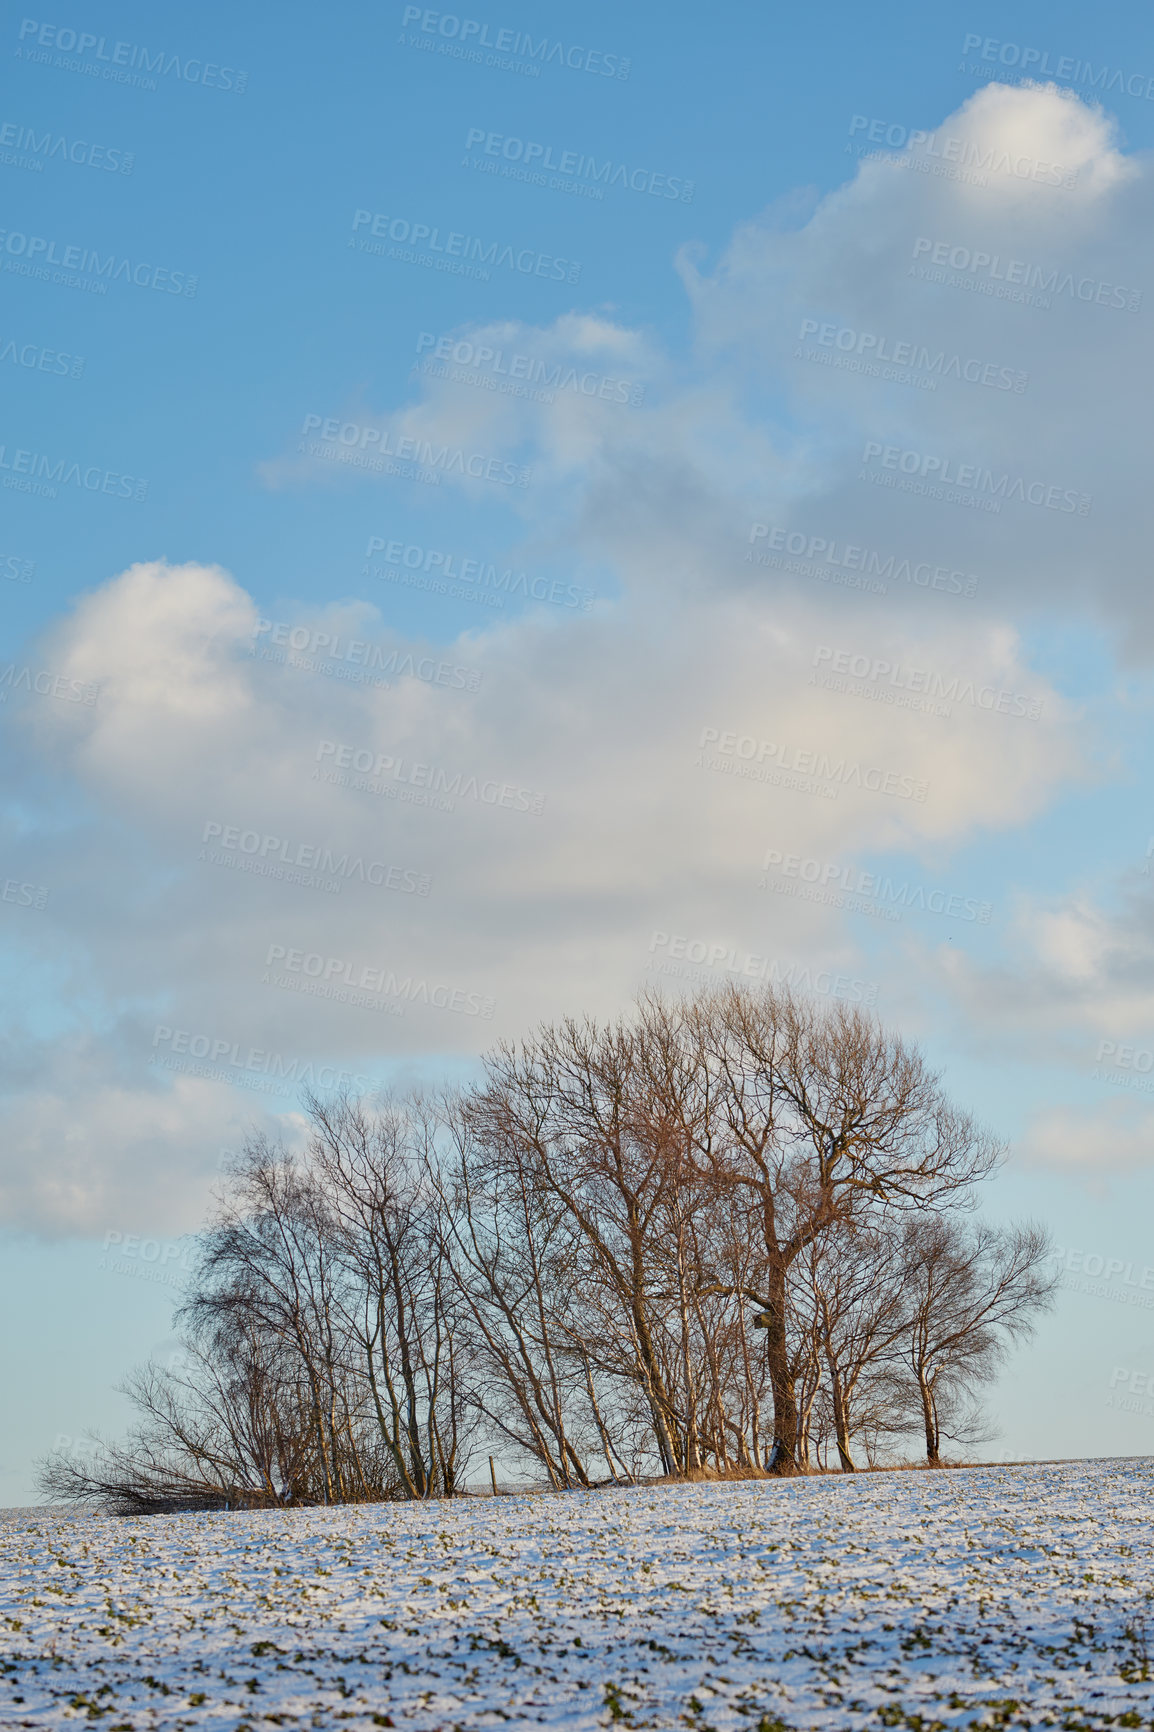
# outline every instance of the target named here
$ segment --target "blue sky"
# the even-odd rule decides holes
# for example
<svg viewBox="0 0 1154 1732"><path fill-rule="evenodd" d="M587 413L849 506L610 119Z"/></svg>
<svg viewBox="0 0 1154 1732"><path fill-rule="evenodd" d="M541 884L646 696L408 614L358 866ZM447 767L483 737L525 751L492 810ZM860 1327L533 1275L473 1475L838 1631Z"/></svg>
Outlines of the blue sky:
<svg viewBox="0 0 1154 1732"><path fill-rule="evenodd" d="M121 1416L112 1385L136 1358L166 1350L179 1240L201 1220L223 1148L257 1123L294 1133L294 1091L271 1092L269 1070L390 1079L467 1075L489 1041L559 1011L615 1012L641 985L719 979L732 963L831 996L861 994L925 1045L952 1085L1012 1146L987 1208L1045 1219L1071 1258L1058 1310L998 1390L999 1454L1147 1452L1154 1424L1107 1405L1115 1370L1154 1370L1154 1244L1147 1233L1154 1048L1150 882L1149 362L1154 28L1136 8L1041 7L533 8L471 0L467 14L404 7L181 12L126 6L12 19L5 36L0 582L5 1093L10 1128L0 1181L19 1406L0 1435L0 1502L30 1496L30 1463L57 1439ZM371 1005L316 996L310 960L328 980L368 979ZM856 907L804 894L866 878ZM324 857L364 861L367 875L308 873ZM872 552L885 594L854 584Z"/></svg>

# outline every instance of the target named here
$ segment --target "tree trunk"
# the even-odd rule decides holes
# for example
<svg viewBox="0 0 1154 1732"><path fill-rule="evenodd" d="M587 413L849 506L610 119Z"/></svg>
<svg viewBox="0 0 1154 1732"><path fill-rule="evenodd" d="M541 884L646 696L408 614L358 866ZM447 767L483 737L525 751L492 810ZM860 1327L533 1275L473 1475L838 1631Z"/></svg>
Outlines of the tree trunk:
<svg viewBox="0 0 1154 1732"><path fill-rule="evenodd" d="M838 1370L831 1358L829 1364L836 1441L842 1472L855 1472L856 1468L850 1452L848 1424L844 1391L841 1378Z"/></svg>
<svg viewBox="0 0 1154 1732"><path fill-rule="evenodd" d="M939 1446L940 1442L937 1418L932 1391L923 1377L918 1379L922 1405L928 1464L935 1467L940 1465Z"/></svg>
<svg viewBox="0 0 1154 1732"><path fill-rule="evenodd" d="M698 1432L697 1397L693 1366L689 1308L686 1295L687 1280L685 1262L683 1225L680 1218L677 1223L677 1260L679 1313L681 1329L681 1350L685 1403L684 1467L686 1472L698 1470L701 1466Z"/></svg>
<svg viewBox="0 0 1154 1732"><path fill-rule="evenodd" d="M786 1322L786 1273L784 1264L775 1260L770 1270L765 1332L768 1368L772 1389L774 1409L774 1447L769 1467L774 1473L784 1476L797 1474L798 1410L788 1350Z"/></svg>

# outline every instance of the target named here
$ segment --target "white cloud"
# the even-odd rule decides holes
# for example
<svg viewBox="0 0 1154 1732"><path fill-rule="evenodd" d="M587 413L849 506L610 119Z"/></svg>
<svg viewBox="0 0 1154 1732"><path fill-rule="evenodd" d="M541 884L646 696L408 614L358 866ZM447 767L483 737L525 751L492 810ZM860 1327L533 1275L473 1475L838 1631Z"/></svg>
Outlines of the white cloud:
<svg viewBox="0 0 1154 1732"><path fill-rule="evenodd" d="M195 1038L361 1069L433 1046L466 1053L573 1003L608 1010L639 981L654 928L823 966L854 964L831 910L771 901L756 888L760 857L771 842L829 859L882 848L927 849L1036 810L1077 759L1076 747L1054 696L1038 722L961 705L950 719L929 718L809 684L824 615L799 603L772 616L744 595L681 609L653 632L628 605L564 623L531 616L431 652L428 666L476 668L482 680L476 693L403 676L384 689L325 676L364 668L323 654L301 669L251 654L256 613L241 590L218 570L137 566L88 599L44 651L66 676L100 685L95 708L29 697L20 713L30 762L89 813L72 831L24 835L19 872L51 887L50 909L37 915L45 967L66 965L90 1015L85 1025L126 1082L143 1089L157 1023L191 1032ZM458 994L459 1013L407 1003L400 1017L313 995L299 971L295 991L268 984L270 948L307 953L340 982L375 967ZM337 895L212 863L213 848L238 865L299 859L298 846L432 876L428 898L346 878ZM914 640L908 659L1043 693L1011 639L976 622L968 633ZM827 756L828 799L710 771L697 762L704 729L732 771L757 749L770 772L777 754ZM117 1116L96 1084L69 1107L79 1118L59 1207L69 1220L80 1148L104 1171ZM352 640L396 648L396 639L363 608L294 616L343 653ZM929 783L924 802L836 781L838 765ZM51 1126L34 1064L12 1152L19 1164L32 1155L31 1128ZM139 1132L111 1162L115 1173L165 1137L151 1092ZM337 756L346 747L385 767L361 789ZM456 810L414 802L439 778ZM246 833L242 845L221 851L221 829ZM43 1212L45 1173L36 1170L33 1208ZM522 794L545 797L543 813L522 809ZM491 997L493 1020L468 1012Z"/></svg>
<svg viewBox="0 0 1154 1732"><path fill-rule="evenodd" d="M1096 1180L1121 1174L1130 1175L1154 1169L1154 1110L1138 1101L1121 1098L1090 1107L1072 1105L1046 1108L1034 1117L1017 1152L1024 1165Z"/></svg>
<svg viewBox="0 0 1154 1732"><path fill-rule="evenodd" d="M694 311L694 350L674 360L650 336L601 316L565 315L547 329L497 321L456 333L462 340L553 369L593 367L644 384L645 400L635 409L557 389L550 404L472 383L418 374L408 404L375 408L354 397L315 410L441 460L442 486L513 507L539 544L625 557L630 592L716 593L748 579L738 563L755 516L912 560L942 561L980 577L985 606L1061 605L1120 625L1125 656L1149 655L1154 609L1143 575L1144 527L1135 505L1154 456L1143 379L1154 357L1146 314L1154 273L1150 163L1119 152L1113 121L1056 86L985 86L935 130L933 149L871 149L842 186L812 207L792 199L740 226L712 270L702 266L699 246L685 246L679 265ZM995 514L861 480L867 443L914 454L936 474L987 470ZM396 485L395 476L306 455L297 447L261 466L270 485ZM529 488L497 488L452 466L455 453L499 454L532 471ZM909 482L895 469L881 480Z"/></svg>
<svg viewBox="0 0 1154 1732"><path fill-rule="evenodd" d="M639 405L558 387L552 403L421 372L405 407L317 404L317 411L403 438L529 465L534 484L499 492L519 513L528 547L608 564L622 591L586 616L508 615L446 643L408 643L366 602L286 601L278 615L315 647L279 661L240 571L140 564L98 588L36 646L44 666L101 688L96 706L13 693L9 741L18 774L45 790L9 833L15 873L52 891L45 911L3 909L3 933L41 983L68 994L59 1020L13 1003L15 1134L5 1154L9 1218L70 1228L82 1216L120 1226L133 1196L152 1202L245 1103L211 1078L166 1083L149 1063L157 1023L218 1043L353 1069L469 1055L545 1013L614 1009L642 978L655 928L769 957L860 973L865 965L836 908L759 891L759 863L768 845L835 862L892 851L940 866L961 844L1023 825L1096 770L1077 718L1026 649L1016 615L1038 600L1082 609L1093 576L1097 604L1141 647L1150 610L1128 477L1148 463L1143 320L1060 293L1045 310L910 276L919 237L1140 287L1148 275L1147 169L1122 161L1103 119L1056 91L986 89L940 131L1071 167L1072 189L1003 177L984 189L878 160L791 229L772 215L742 228L712 273L682 261L696 321L695 352L674 361L651 338L600 315L570 315L545 330L494 321L459 340L645 385ZM957 959L945 964L956 1002L979 1011L992 991L1036 1018L1105 1027L1093 983L1123 973L1119 936L1075 904L1034 915L1025 986ZM856 476L867 438L1094 493L1089 519L1009 500L993 515L862 484ZM941 376L930 392L798 359L802 318L1026 369L1021 395ZM301 847L433 878L428 898L342 878L339 895L202 859L206 824L251 833L272 862ZM403 1017L266 982L273 948L336 963L422 983L458 1006L402 1003ZM823 537L826 577L747 562L753 520ZM293 450L263 466L270 486L397 484ZM886 595L866 596L832 583L849 545L895 555ZM891 950L904 1006L942 981L935 961L909 944ZM827 798L799 787L824 758L890 780L891 796L826 773ZM914 571L979 574L978 597L923 592ZM760 761L765 779L715 772L697 762L705 729L733 772ZM64 1026L87 1054L79 1072L54 1056ZM488 484L445 466L440 485L479 497ZM355 786L356 763L381 759L381 792ZM1104 378L1119 390L1108 438L1098 415ZM418 797L437 779L456 789L454 811ZM339 780L337 747L361 754ZM467 1008L491 998L491 1021Z"/></svg>
<svg viewBox="0 0 1154 1732"><path fill-rule="evenodd" d="M1021 1056L1070 1058L1087 1077L1104 1041L1154 1051L1154 916L1148 886L1134 866L1118 874L1114 888L1079 886L1051 899L1019 892L1001 958L996 962L977 962L961 954L939 954L937 961L964 1020L980 1040Z"/></svg>
<svg viewBox="0 0 1154 1732"><path fill-rule="evenodd" d="M246 1112L228 1088L189 1077L165 1077L165 1087L150 1088L142 1074L121 1082L105 1081L111 1053L98 1042L85 1054L55 1051L35 1087L12 1092L6 1104L8 1154L0 1170L0 1208L6 1222L36 1232L85 1235L97 1230L185 1232L200 1224L219 1173L222 1148L238 1146L249 1125L271 1122L259 1106Z"/></svg>

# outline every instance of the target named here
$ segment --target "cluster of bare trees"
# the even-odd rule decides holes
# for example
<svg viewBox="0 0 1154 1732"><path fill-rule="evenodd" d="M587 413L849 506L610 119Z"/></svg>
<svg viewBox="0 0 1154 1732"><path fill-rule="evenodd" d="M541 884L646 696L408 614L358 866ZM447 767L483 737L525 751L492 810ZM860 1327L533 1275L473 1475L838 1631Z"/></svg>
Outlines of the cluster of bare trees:
<svg viewBox="0 0 1154 1732"><path fill-rule="evenodd" d="M451 1096L385 1102L309 1100L309 1145L296 1153L254 1138L232 1174L181 1315L188 1348L180 1368L146 1370L131 1387L143 1416L135 1436L96 1463L50 1462L44 1483L57 1495L101 1495L121 1507L154 1508L199 1501L331 1501L454 1494L481 1442L559 1488L663 1474L859 1465L901 1452L917 1434L932 1465L944 1446L981 1436L976 1395L1050 1298L1046 1237L1038 1228L977 1225L966 1210L1000 1150L949 1099L917 1050L855 1007L817 1006L786 991L728 988L682 1002L643 997L633 1014L607 1026L566 1021L491 1054L479 1085Z"/></svg>

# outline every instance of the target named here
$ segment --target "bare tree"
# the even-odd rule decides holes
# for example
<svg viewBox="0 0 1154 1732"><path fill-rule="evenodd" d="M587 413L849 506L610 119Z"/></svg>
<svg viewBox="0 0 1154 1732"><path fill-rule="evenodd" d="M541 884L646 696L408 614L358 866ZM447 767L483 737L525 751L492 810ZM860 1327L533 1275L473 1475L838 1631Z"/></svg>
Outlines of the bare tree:
<svg viewBox="0 0 1154 1732"><path fill-rule="evenodd" d="M177 1509L260 1507L332 1501L332 1449L319 1452L308 1385L292 1352L236 1307L226 1315L201 1314L199 1331L186 1334L178 1368L148 1364L130 1376L123 1387L138 1412L138 1420L124 1443L98 1445L80 1454L59 1451L44 1463L40 1483L56 1500L94 1503L114 1513L145 1514ZM399 1495L396 1480L365 1416L352 1416L336 1438L340 1479L347 1501L377 1501Z"/></svg>
<svg viewBox="0 0 1154 1732"><path fill-rule="evenodd" d="M768 988L758 993L729 985L693 1004L671 1007L650 999L642 1007L647 1020L683 1024L687 1039L686 1072L697 1077L683 1122L704 1165L743 1199L765 1255L760 1287L744 1295L760 1308L774 1408L775 1443L772 1465L779 1474L798 1471L799 1411L791 1354L790 1271L798 1256L822 1236L879 1209L937 1206L966 1192L997 1163L999 1147L950 1102L918 1051L857 1007L836 1003L818 1008L786 990Z"/></svg>
<svg viewBox="0 0 1154 1732"><path fill-rule="evenodd" d="M457 1293L438 1216L438 1191L429 1158L433 1126L417 1104L388 1103L374 1111L344 1096L328 1104L311 1095L306 1103L314 1131L309 1150L314 1177L324 1193L335 1224L333 1245L348 1278L336 1291L335 1300L349 1336L356 1344L381 1433L406 1496L419 1498L452 1493L466 1464L465 1443L470 1428L456 1338Z"/></svg>
<svg viewBox="0 0 1154 1732"><path fill-rule="evenodd" d="M252 1137L235 1162L213 1226L202 1236L202 1254L193 1288L180 1314L199 1336L249 1328L279 1342L292 1359L306 1393L304 1406L321 1470L324 1502L347 1502L355 1493L355 1482L346 1478L347 1457L343 1442L357 1397L350 1390L350 1346L342 1319L348 1300L346 1271L338 1252L335 1224L329 1202L312 1174L291 1153L261 1137Z"/></svg>
<svg viewBox="0 0 1154 1732"><path fill-rule="evenodd" d="M624 1021L602 1030L591 1023L569 1021L543 1029L519 1047L503 1046L488 1060L486 1079L467 1105L473 1136L496 1157L509 1150L528 1165L534 1191L565 1212L579 1239L584 1300L599 1317L600 1328L584 1337L588 1361L608 1376L633 1381L644 1396L662 1469L669 1474L686 1470L684 1411L671 1377L671 1357L663 1349L665 1272L658 1255L656 1223L669 1181L667 1150L637 1094L643 1086L634 1031Z"/></svg>
<svg viewBox="0 0 1154 1732"><path fill-rule="evenodd" d="M814 1357L820 1359L825 1373L824 1391L829 1404L829 1425L843 1473L856 1471L851 1439L860 1432L872 1439L904 1429L900 1405L895 1405L889 1370L909 1325L904 1289L905 1268L900 1234L893 1221L882 1217L875 1226L849 1222L841 1231L831 1231L813 1242L799 1261L799 1280L809 1285L808 1310L815 1343Z"/></svg>
<svg viewBox="0 0 1154 1732"><path fill-rule="evenodd" d="M448 1102L440 1113L446 1153L437 1180L441 1221L466 1318L472 1368L472 1400L505 1443L543 1468L554 1488L590 1484L585 1458L589 1437L576 1412L586 1392L611 1475L614 1471L612 1444L597 1398L591 1365L581 1351L577 1322L580 1251L572 1219L549 1190L536 1183L524 1148L518 1138L474 1138L470 1115Z"/></svg>
<svg viewBox="0 0 1154 1732"><path fill-rule="evenodd" d="M908 1319L902 1342L910 1401L923 1429L928 1463L939 1465L942 1435L973 1442L956 1422L977 1386L992 1381L1011 1346L1032 1334L1038 1315L1051 1305L1058 1277L1051 1264L1051 1247L1047 1233L1034 1223L1000 1228L981 1223L971 1226L949 1215L908 1221L903 1238L903 1295Z"/></svg>

